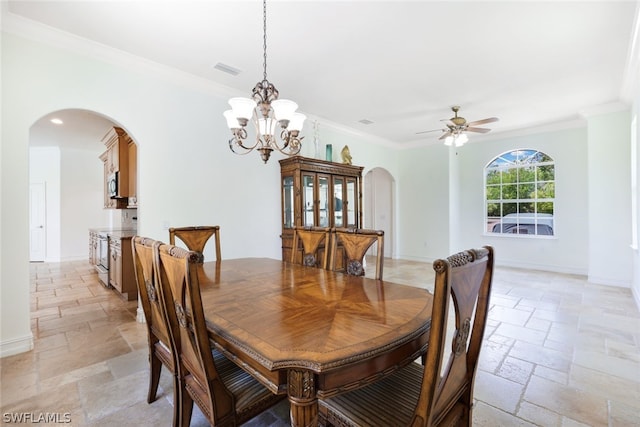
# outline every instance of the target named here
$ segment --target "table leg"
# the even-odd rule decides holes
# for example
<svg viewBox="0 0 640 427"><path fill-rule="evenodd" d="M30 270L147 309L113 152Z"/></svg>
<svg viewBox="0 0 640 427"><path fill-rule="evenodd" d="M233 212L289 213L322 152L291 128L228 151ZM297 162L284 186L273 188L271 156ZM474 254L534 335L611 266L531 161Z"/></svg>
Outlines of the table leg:
<svg viewBox="0 0 640 427"><path fill-rule="evenodd" d="M307 427L311 426L316 427L318 424L318 405L315 386L315 377L312 371L291 369L288 372L288 396L290 403L290 408L291 426L296 427Z"/></svg>

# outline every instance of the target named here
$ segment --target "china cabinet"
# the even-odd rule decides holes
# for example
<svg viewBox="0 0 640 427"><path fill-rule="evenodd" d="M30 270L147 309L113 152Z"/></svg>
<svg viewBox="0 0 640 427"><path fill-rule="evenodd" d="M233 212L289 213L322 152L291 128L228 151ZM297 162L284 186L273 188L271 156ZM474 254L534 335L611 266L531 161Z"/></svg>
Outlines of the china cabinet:
<svg viewBox="0 0 640 427"><path fill-rule="evenodd" d="M296 156L280 160L281 170L282 224L282 254L283 260L290 260L291 256L293 233L292 226L345 227L360 228L362 223L362 167Z"/></svg>

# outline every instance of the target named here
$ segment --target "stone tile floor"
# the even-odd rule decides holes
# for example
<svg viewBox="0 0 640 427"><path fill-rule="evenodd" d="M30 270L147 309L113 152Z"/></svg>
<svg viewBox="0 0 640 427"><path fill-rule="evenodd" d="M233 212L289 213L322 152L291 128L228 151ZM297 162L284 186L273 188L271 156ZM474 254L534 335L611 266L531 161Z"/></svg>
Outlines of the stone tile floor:
<svg viewBox="0 0 640 427"><path fill-rule="evenodd" d="M494 279L488 328L485 335L475 386L476 401L473 420L475 426L640 426L640 316L629 289L589 284L582 276L497 267ZM96 273L87 262L31 264L31 314L35 345L34 351L0 359L0 387L1 425L10 424L10 416L27 413L32 415L51 414L73 426L170 426L172 413L172 384L164 369L157 402L146 404L148 374L145 326L135 322L137 302L125 302L99 283ZM433 272L429 263L386 259L384 275L385 280L430 288L433 282ZM286 401L248 422L245 426L288 426L288 405ZM200 412L195 408L191 426L208 425ZM32 422L33 425L57 425L53 423Z"/></svg>

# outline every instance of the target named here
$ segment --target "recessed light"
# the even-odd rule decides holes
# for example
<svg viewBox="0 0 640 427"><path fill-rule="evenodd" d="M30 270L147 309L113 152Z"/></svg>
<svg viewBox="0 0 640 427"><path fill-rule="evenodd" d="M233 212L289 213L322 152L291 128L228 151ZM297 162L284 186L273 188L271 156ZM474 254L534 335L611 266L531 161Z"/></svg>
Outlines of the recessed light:
<svg viewBox="0 0 640 427"><path fill-rule="evenodd" d="M366 125L373 124L373 121L371 121L367 119L361 119L363 120L359 120L359 122Z"/></svg>
<svg viewBox="0 0 640 427"><path fill-rule="evenodd" d="M61 119L57 118L53 118L49 121L54 124L59 125L63 124L63 121Z"/></svg>

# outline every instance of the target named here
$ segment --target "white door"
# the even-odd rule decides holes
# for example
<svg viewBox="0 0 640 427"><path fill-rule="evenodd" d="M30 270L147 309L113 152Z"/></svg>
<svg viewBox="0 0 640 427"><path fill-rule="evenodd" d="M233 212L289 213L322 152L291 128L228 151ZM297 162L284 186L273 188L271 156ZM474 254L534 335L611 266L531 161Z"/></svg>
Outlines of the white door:
<svg viewBox="0 0 640 427"><path fill-rule="evenodd" d="M44 261L46 253L46 206L45 183L30 183L30 261Z"/></svg>

